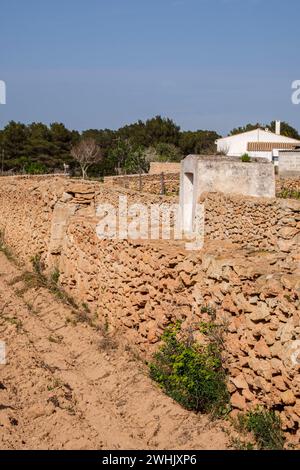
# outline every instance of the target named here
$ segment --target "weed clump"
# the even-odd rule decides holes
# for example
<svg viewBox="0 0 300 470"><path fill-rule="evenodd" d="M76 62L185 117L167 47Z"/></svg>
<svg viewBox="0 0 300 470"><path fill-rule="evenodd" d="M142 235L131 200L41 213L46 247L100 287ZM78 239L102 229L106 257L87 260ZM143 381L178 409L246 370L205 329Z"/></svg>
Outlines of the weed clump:
<svg viewBox="0 0 300 470"><path fill-rule="evenodd" d="M0 251L5 255L8 260L16 264L16 260L13 253L10 248L6 245L5 240L5 236L4 231L0 230Z"/></svg>
<svg viewBox="0 0 300 470"><path fill-rule="evenodd" d="M282 450L284 447L284 438L280 418L276 412L272 410L261 408L256 408L256 409L245 414L240 414L238 417L238 426L240 431L251 433L259 450Z"/></svg>
<svg viewBox="0 0 300 470"><path fill-rule="evenodd" d="M162 337L163 344L158 351L154 354L153 361L149 365L151 378L156 381L165 392L167 394L187 409L199 412L208 412L217 417L228 413L229 395L226 385L226 375L222 365L221 352L218 343L210 339L206 344L201 345L196 343L191 337L178 339L182 325L178 324L168 327Z"/></svg>
<svg viewBox="0 0 300 470"><path fill-rule="evenodd" d="M300 191L289 189L283 189L277 196L277 197L287 199L295 199L300 200Z"/></svg>
<svg viewBox="0 0 300 470"><path fill-rule="evenodd" d="M251 162L251 157L246 153L241 156L241 161L244 162L248 163Z"/></svg>

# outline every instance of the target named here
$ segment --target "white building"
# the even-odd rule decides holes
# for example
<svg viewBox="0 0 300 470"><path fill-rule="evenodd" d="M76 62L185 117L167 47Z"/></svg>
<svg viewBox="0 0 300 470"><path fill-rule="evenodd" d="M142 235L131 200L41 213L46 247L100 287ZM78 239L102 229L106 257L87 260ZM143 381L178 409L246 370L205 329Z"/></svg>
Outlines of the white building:
<svg viewBox="0 0 300 470"><path fill-rule="evenodd" d="M298 140L287 137L281 135L280 131L281 125L280 121L276 121L276 132L274 133L267 129L263 129L259 128L251 131L219 139L216 141L217 147L217 151L231 157L240 157L245 154L247 154L251 157L256 158L265 158L271 161L277 162L280 149L281 150L292 150L300 147L300 141Z"/></svg>
<svg viewBox="0 0 300 470"><path fill-rule="evenodd" d="M204 193L215 192L221 192L227 194L237 194L246 196L272 198L275 198L275 175L274 168L271 162L266 162L262 160L258 162L245 163L233 158L228 157L212 156L188 155L181 163L180 188L180 203L182 219L182 224L184 232L189 234L194 233L196 221L198 217L197 208L200 196Z"/></svg>

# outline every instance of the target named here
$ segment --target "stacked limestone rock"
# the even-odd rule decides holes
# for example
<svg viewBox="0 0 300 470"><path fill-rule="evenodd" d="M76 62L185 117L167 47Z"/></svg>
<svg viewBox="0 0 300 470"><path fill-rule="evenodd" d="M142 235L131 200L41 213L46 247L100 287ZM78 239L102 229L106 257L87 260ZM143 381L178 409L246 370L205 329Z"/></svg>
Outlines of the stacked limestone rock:
<svg viewBox="0 0 300 470"><path fill-rule="evenodd" d="M300 406L300 375L297 352L300 330L299 305L300 292L299 245L297 237L300 229L299 202L251 199L210 194L206 199L207 213L206 222L217 240L209 243L202 252L187 252L181 242L157 241L100 240L96 234L95 205L99 202L118 203L119 196L126 193L130 202L137 202L137 195L133 191L114 188L109 189L105 185L73 182L54 178L49 181L7 179L2 185L0 192L0 229L6 229L5 237L21 259L29 263L31 257L40 253L50 268L58 266L63 287L80 302L86 302L97 316L99 325L108 322L110 328L119 332L119 337L138 347L142 354L149 355L155 350L161 334L169 323L179 319L183 321L183 327L194 326L206 317L200 312L203 305L210 305L217 310L217 320L228 325L224 353L224 366L228 369L229 384L234 410L243 410L259 404L274 406L280 412L284 427L299 442ZM140 194L138 201L148 204L164 201L160 196ZM225 229L230 236L231 244L224 238ZM54 250L53 239L57 242Z"/></svg>
<svg viewBox="0 0 300 470"><path fill-rule="evenodd" d="M63 265L70 268L63 274L63 282L75 295L88 300L97 310L100 322L106 320L113 329L125 329L127 338L145 354L151 354L165 327L170 323L179 319L183 321L183 327L194 325L204 318L200 308L204 305L210 305L217 309L217 319L228 324L224 362L229 374L229 389L232 395L232 404L235 410L245 410L258 404L271 406L280 411L284 428L291 433L297 432L300 421L300 411L299 364L292 362L293 347L297 344L300 332L299 304L300 284L299 257L296 252L288 256L282 253L257 253L227 248L220 248L218 242L201 253L187 253L181 248L152 243L100 241L93 237L93 225L80 226L75 223L69 227L69 244L64 248ZM87 250L85 241L88 237L92 242Z"/></svg>
<svg viewBox="0 0 300 470"><path fill-rule="evenodd" d="M222 256L208 255L206 274L201 289L204 301L217 306L218 317L228 321L228 330L225 359L230 378L229 389L232 395L232 406L238 410L248 409L260 403L280 411L284 429L296 434L299 442L300 406L300 300L300 280L299 257L296 253L287 259L285 254L251 254L242 252L230 258Z"/></svg>
<svg viewBox="0 0 300 470"><path fill-rule="evenodd" d="M221 193L211 193L202 195L200 202L204 203L205 209L205 233L207 240L228 240L233 242L242 247L247 247L255 249L283 251L287 253L292 251L298 249L300 242L300 201L271 198L269 199L249 197L244 197L236 195L225 195Z"/></svg>
<svg viewBox="0 0 300 470"><path fill-rule="evenodd" d="M140 191L147 193L159 195L161 193L162 185L162 179L161 175L157 174L153 175L145 174L139 175L132 175L124 176L104 177L104 183L108 185L115 185L119 186L136 191ZM171 195L175 196L179 194L179 174L170 174L164 173L163 179L164 183L165 193Z"/></svg>
<svg viewBox="0 0 300 470"><path fill-rule="evenodd" d="M297 178L276 178L276 194L277 196L281 195L282 192L285 191L300 193L300 179L299 177Z"/></svg>

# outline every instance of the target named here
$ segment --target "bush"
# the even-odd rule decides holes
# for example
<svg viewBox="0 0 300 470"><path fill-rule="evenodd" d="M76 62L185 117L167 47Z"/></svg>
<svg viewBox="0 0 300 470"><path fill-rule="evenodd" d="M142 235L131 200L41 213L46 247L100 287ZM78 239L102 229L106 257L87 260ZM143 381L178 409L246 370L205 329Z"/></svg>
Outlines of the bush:
<svg viewBox="0 0 300 470"><path fill-rule="evenodd" d="M41 262L41 258L40 254L35 254L31 259L32 265L35 273L41 276L43 275L43 270L44 272L45 267L42 261Z"/></svg>
<svg viewBox="0 0 300 470"><path fill-rule="evenodd" d="M55 267L50 276L50 279L53 285L57 286L59 281L60 276L60 272L58 268L56 267Z"/></svg>
<svg viewBox="0 0 300 470"><path fill-rule="evenodd" d="M16 260L13 253L7 245L6 246L5 240L5 236L4 231L0 230L0 250L7 258L9 260L15 263L16 263Z"/></svg>
<svg viewBox="0 0 300 470"><path fill-rule="evenodd" d="M250 156L246 153L245 154L241 156L241 161L244 162L251 162L251 160Z"/></svg>
<svg viewBox="0 0 300 470"><path fill-rule="evenodd" d="M47 172L47 169L45 165L41 163L37 162L32 162L25 166L25 170L27 174L35 175L44 174Z"/></svg>
<svg viewBox="0 0 300 470"><path fill-rule="evenodd" d="M246 415L239 415L239 423L241 430L247 431L252 433L259 449L262 450L281 450L284 446L284 439L281 427L281 421L279 416L272 410L263 409L257 408L256 410L248 412Z"/></svg>
<svg viewBox="0 0 300 470"><path fill-rule="evenodd" d="M160 143L156 145L156 152L158 156L157 160L159 161L168 162L180 162L183 157L183 156L179 148L172 144L166 143Z"/></svg>
<svg viewBox="0 0 300 470"><path fill-rule="evenodd" d="M292 199L300 199L300 191L289 189L283 189L278 195L277 197L287 199L285 198Z"/></svg>
<svg viewBox="0 0 300 470"><path fill-rule="evenodd" d="M162 336L163 343L158 352L154 353L154 359L150 366L150 375L152 379L156 381L167 394L188 410L193 410L197 412L211 412L214 416L219 416L225 413L227 404L229 403L229 396L225 381L226 376L223 368L219 350L216 344L210 343L201 346L192 341L178 340L178 336L180 329L180 325L178 324L169 327Z"/></svg>

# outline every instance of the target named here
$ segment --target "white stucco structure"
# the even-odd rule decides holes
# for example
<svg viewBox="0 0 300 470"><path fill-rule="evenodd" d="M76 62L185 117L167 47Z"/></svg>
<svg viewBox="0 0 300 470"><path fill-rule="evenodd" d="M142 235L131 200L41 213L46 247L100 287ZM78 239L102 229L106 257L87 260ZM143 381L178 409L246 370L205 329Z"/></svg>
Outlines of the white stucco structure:
<svg viewBox="0 0 300 470"><path fill-rule="evenodd" d="M274 168L272 163L257 162L245 163L233 158L217 156L210 156L188 155L181 163L180 188L180 200L181 216L183 231L188 234L195 232L195 221L197 217L197 206L201 195L206 192L220 192L228 194L233 194L256 197L265 197L270 198L275 197L275 175Z"/></svg>
<svg viewBox="0 0 300 470"><path fill-rule="evenodd" d="M279 150L291 150L300 145L300 141L298 140L280 135L280 124L278 120L276 127L276 134L268 130L259 128L251 131L219 139L216 141L217 147L217 151L231 157L241 157L242 155L247 153L250 157L257 158L265 158L271 161L278 161L278 154Z"/></svg>
<svg viewBox="0 0 300 470"><path fill-rule="evenodd" d="M279 170L279 176L284 177L299 177L300 175L300 150L296 151L280 151L279 154L279 160L278 164Z"/></svg>

